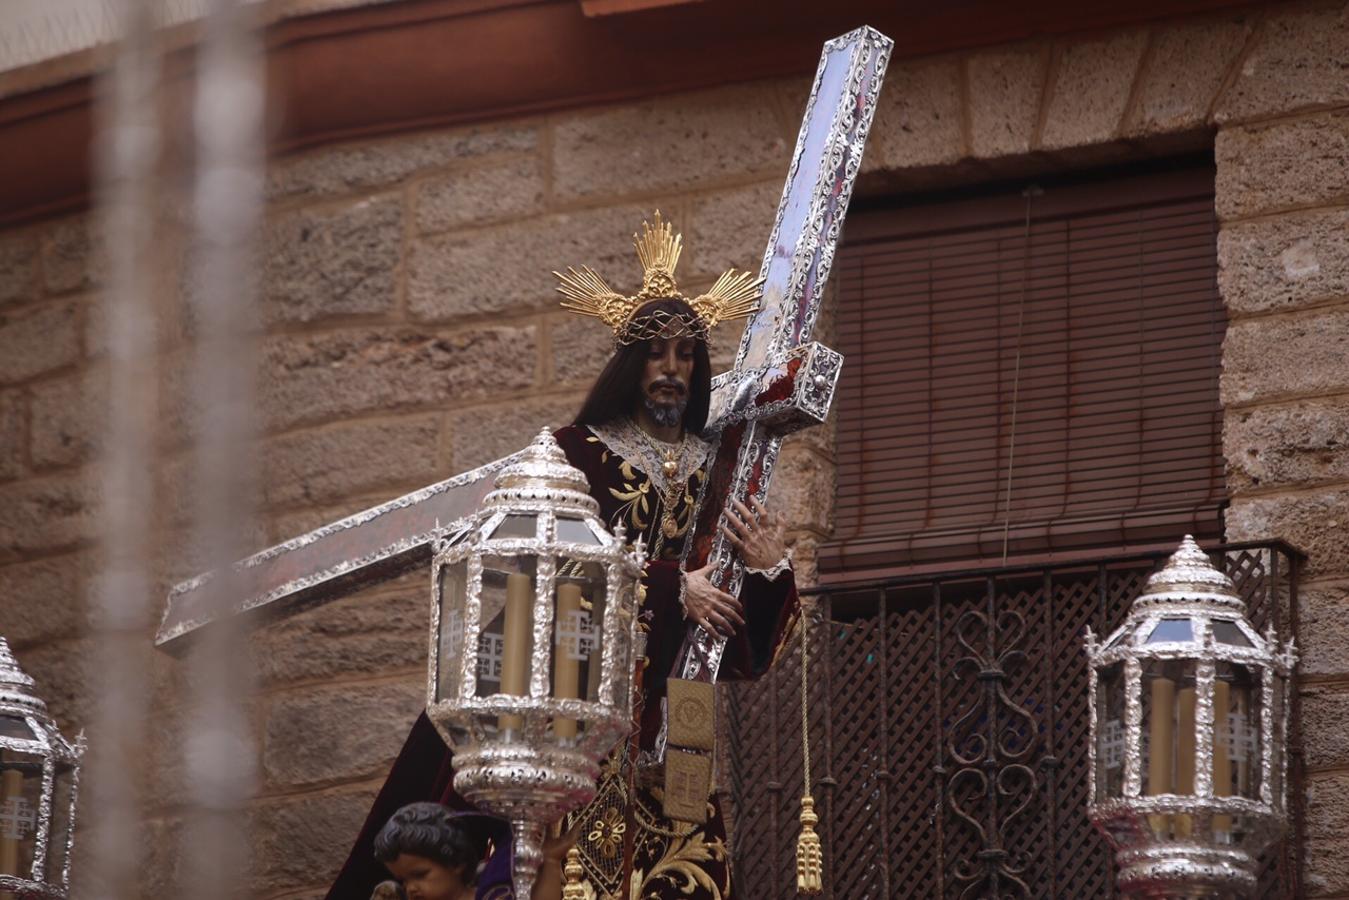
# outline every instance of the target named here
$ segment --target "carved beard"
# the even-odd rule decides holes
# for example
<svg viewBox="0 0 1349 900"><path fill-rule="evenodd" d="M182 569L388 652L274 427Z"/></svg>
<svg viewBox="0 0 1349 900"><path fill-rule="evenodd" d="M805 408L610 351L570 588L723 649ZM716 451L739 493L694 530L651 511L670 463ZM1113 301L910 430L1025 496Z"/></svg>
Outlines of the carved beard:
<svg viewBox="0 0 1349 900"><path fill-rule="evenodd" d="M665 427L672 427L680 424L688 403L688 395L683 383L673 378L663 378L652 383L651 390L666 383L677 387L677 399L672 403L658 403L648 392L644 397L645 407L658 426Z"/></svg>

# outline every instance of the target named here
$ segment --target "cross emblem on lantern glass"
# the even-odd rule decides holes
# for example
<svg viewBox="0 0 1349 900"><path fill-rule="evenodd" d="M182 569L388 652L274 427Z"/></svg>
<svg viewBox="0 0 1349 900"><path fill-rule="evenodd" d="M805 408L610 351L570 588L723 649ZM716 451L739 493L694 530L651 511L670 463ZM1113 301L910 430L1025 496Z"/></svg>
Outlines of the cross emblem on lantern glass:
<svg viewBox="0 0 1349 900"><path fill-rule="evenodd" d="M487 633L479 636L478 665L477 674L480 679L487 681L500 682L504 655L504 635Z"/></svg>
<svg viewBox="0 0 1349 900"><path fill-rule="evenodd" d="M1247 716L1242 713L1229 713L1226 718L1226 727L1218 730L1217 738L1228 749L1231 760L1235 762L1244 762L1253 757L1257 751L1254 731L1247 724Z"/></svg>
<svg viewBox="0 0 1349 900"><path fill-rule="evenodd" d="M0 838L18 840L26 838L35 828L35 810L24 797L13 797L0 804Z"/></svg>
<svg viewBox="0 0 1349 900"><path fill-rule="evenodd" d="M1119 720L1111 720L1106 722L1102 729L1102 736L1103 762L1106 769L1114 769L1122 767L1124 759L1125 735L1123 725Z"/></svg>
<svg viewBox="0 0 1349 900"><path fill-rule="evenodd" d="M555 627L557 650L557 654L565 654L565 659L581 662L587 661L594 649L596 641L595 631L590 619L590 614L584 610L572 610L557 619Z"/></svg>

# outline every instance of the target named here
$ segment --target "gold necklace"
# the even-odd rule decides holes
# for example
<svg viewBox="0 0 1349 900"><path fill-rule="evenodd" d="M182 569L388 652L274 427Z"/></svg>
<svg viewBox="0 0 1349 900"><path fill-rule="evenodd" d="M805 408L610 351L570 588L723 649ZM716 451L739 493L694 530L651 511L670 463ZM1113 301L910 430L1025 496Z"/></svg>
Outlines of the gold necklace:
<svg viewBox="0 0 1349 900"><path fill-rule="evenodd" d="M682 433L678 444L662 450L656 446L655 439L634 421L632 426L651 452L658 457L662 456L661 469L665 479L665 485L660 491L662 506L662 516L661 531L665 538L672 539L678 534L679 528L675 512L675 508L679 492L685 487L675 479L678 472L678 459L682 457L687 435Z"/></svg>

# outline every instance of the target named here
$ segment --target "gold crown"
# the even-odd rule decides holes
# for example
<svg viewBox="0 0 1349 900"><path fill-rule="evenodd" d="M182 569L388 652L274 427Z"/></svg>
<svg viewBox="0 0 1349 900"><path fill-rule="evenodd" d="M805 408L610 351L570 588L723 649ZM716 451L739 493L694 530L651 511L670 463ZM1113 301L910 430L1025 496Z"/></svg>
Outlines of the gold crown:
<svg viewBox="0 0 1349 900"><path fill-rule="evenodd" d="M692 336L706 340L711 329L719 322L747 317L755 311L762 281L748 273L731 269L722 274L707 292L690 299L679 291L674 274L682 248L682 235L674 233L670 223L662 221L660 213L655 211L653 225L644 220L641 233L633 236L638 257L643 267L643 285L635 295L624 296L615 291L591 267L569 268L566 273L554 272L561 282L557 290L565 296L562 307L578 314L598 318L613 330L615 342L622 345L656 337ZM643 315L637 315L646 302L670 297L683 301L692 308L695 319L661 310Z"/></svg>

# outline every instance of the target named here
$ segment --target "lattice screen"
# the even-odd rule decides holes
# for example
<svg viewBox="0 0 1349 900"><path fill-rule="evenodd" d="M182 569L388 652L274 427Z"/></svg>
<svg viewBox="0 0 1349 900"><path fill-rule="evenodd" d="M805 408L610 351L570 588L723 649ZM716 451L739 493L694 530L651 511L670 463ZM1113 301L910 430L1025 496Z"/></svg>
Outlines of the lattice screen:
<svg viewBox="0 0 1349 900"><path fill-rule="evenodd" d="M1158 559L1142 557L1052 569L954 574L823 592L812 630L811 747L826 864L826 897L847 900L912 897L971 898L997 897L1078 898L1115 896L1109 850L1086 818L1087 675L1081 637L1087 625L1102 634L1118 625ZM756 900L795 897L794 854L802 775L799 653L792 653L764 680L728 690L735 869L739 895ZM1272 614L1281 635L1292 632L1293 560L1283 547L1228 549L1220 556L1247 602L1250 618L1262 629ZM1262 871L1262 898L1296 897L1295 840L1267 852ZM1301 794L1296 747L1290 759L1290 802Z"/></svg>

